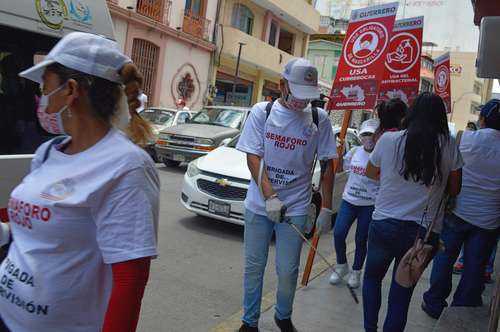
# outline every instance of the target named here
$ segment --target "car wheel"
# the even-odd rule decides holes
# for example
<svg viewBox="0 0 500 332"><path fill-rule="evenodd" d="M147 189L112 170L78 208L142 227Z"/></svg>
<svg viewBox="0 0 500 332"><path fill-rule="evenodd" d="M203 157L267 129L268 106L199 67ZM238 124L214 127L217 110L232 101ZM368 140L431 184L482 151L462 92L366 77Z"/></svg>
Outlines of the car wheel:
<svg viewBox="0 0 500 332"><path fill-rule="evenodd" d="M165 166L170 167L178 167L180 165L180 161L178 161L167 159L165 159L167 158L163 159L163 164L164 162Z"/></svg>

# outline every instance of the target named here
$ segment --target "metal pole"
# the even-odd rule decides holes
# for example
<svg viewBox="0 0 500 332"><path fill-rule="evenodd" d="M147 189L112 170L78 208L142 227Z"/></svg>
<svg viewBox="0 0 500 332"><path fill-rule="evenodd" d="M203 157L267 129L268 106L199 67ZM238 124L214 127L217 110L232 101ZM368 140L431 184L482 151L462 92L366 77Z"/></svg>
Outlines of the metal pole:
<svg viewBox="0 0 500 332"><path fill-rule="evenodd" d="M245 44L246 43L240 42L239 43L239 48L236 66L236 69L233 83L232 96L233 101L232 102L234 105L234 100L236 91L236 87L239 74L239 68L241 56L242 48Z"/></svg>

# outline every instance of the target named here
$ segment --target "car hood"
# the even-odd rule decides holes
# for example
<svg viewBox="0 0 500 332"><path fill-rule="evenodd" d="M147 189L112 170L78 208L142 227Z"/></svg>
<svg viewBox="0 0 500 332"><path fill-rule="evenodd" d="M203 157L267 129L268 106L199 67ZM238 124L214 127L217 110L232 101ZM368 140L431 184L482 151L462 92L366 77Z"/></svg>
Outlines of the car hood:
<svg viewBox="0 0 500 332"><path fill-rule="evenodd" d="M153 124L152 126L156 131L160 132L169 127L170 126L161 125L157 124Z"/></svg>
<svg viewBox="0 0 500 332"><path fill-rule="evenodd" d="M168 128L162 131L162 133L194 137L205 138L210 138L215 139L219 138L223 139L229 137L233 137L240 133L238 129L229 128L220 126L199 124L182 124L184 125L179 125Z"/></svg>
<svg viewBox="0 0 500 332"><path fill-rule="evenodd" d="M251 175L246 162L246 154L233 148L225 147L220 147L197 160L197 166L200 170L213 173L220 174L225 176L243 179L250 181Z"/></svg>

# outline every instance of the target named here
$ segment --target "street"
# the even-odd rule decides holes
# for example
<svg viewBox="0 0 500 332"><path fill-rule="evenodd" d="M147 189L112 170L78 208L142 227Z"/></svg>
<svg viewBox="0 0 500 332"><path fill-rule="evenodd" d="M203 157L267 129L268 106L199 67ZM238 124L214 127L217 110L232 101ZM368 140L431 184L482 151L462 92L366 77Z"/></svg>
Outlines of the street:
<svg viewBox="0 0 500 332"><path fill-rule="evenodd" d="M169 331L206 332L241 310L243 271L243 227L194 215L183 208L179 201L183 177L186 167L168 168L158 164L162 187L160 211L159 242L160 257L153 261L149 282L144 297L138 331L143 332ZM276 281L274 270L274 247L270 252L264 289L264 294L275 289ZM326 255L332 253L331 236L321 238L320 251ZM302 262L304 262L308 251L305 246L302 253Z"/></svg>

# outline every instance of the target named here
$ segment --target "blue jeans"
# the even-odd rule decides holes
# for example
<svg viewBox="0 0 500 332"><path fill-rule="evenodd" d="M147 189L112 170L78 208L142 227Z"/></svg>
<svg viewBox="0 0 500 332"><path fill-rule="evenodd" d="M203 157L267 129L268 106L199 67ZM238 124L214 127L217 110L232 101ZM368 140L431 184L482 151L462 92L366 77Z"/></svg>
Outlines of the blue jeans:
<svg viewBox="0 0 500 332"><path fill-rule="evenodd" d="M264 216L258 215L246 209L245 216L244 245L245 253L243 315L242 320L251 326L257 326L260 315L264 272L267 262L269 247L274 231L276 235L276 270L278 278L276 309L276 317L281 320L291 318L294 298L297 284L302 244L302 239L291 226L285 223L276 224ZM297 217L290 217L291 221L299 230L303 230L308 216L299 216Z"/></svg>
<svg viewBox="0 0 500 332"><path fill-rule="evenodd" d="M424 295L424 301L428 310L439 316L447 304L446 300L450 294L452 289L452 276L453 266L460 252L462 245L464 246L464 267L459 284L453 298L452 306L481 306L482 302L481 295L484 289L484 272L492 250L496 243L500 229L492 230L488 230L482 229L467 222L452 213L445 216L445 221L441 237L445 246L445 250L434 258L433 266L431 276L431 287Z"/></svg>
<svg viewBox="0 0 500 332"><path fill-rule="evenodd" d="M497 238L497 241L493 249L489 259L486 267L485 272L488 273L492 274L494 271L494 266L498 244L499 238ZM459 262L462 264L464 264L464 260L463 247L462 248L460 254Z"/></svg>
<svg viewBox="0 0 500 332"><path fill-rule="evenodd" d="M378 316L381 305L381 284L391 264L395 259L395 267L397 267L401 259L414 243L415 239L418 233L422 237L425 235L426 229L415 222L392 219L386 219L382 220L373 220L370 226L368 244L368 249L363 286L363 295L364 327L367 332L377 332ZM394 268L388 301L388 309L383 331L388 332L399 332L404 331L407 319L408 310L414 288L406 288L399 285L395 282L394 277L395 268ZM437 251L439 236L435 233L431 233L430 242Z"/></svg>
<svg viewBox="0 0 500 332"><path fill-rule="evenodd" d="M356 206L344 200L343 199L336 219L334 231L334 246L336 251L337 261L338 264L347 264L346 249L346 239L350 229L355 219L357 219L357 225L355 237L355 241L356 247L354 261L352 266L353 270L361 270L363 266L366 255L369 226L371 221L374 208L374 205L366 206Z"/></svg>

